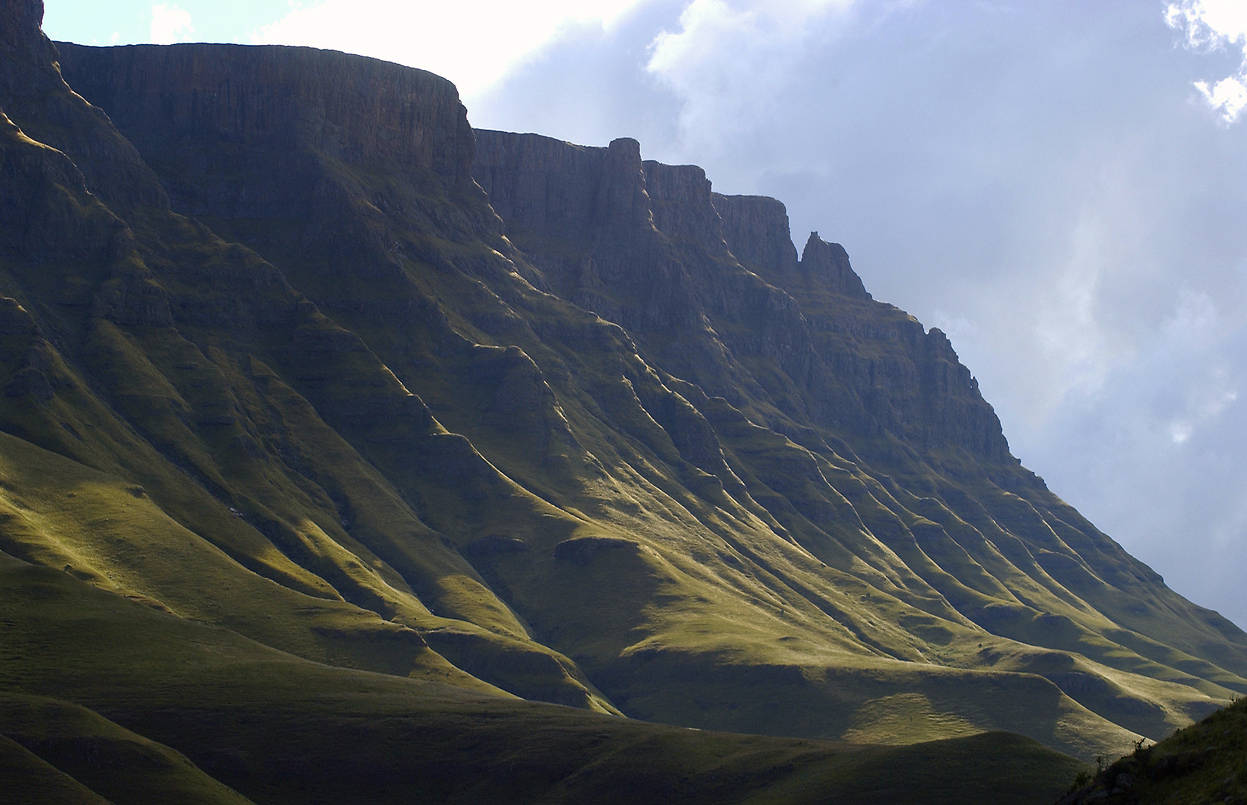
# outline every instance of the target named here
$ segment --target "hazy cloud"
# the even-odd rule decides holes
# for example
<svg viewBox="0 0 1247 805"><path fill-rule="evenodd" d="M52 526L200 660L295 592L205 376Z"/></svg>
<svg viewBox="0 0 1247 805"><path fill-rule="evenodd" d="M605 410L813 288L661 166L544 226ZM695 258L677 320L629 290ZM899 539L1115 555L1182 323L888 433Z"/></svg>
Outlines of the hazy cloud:
<svg viewBox="0 0 1247 805"><path fill-rule="evenodd" d="M726 142L717 128L730 119L734 129L733 140L770 141L774 129L782 121L792 121L792 110L785 108L786 96L779 89L789 85L810 45L827 46L836 33L835 27L854 6L853 0L785 0L770 3L728 2L724 0L693 0L682 11L675 26L661 30L649 44L646 70L680 100L679 133L682 149L704 160Z"/></svg>
<svg viewBox="0 0 1247 805"><path fill-rule="evenodd" d="M194 31L191 14L186 10L176 5L156 4L151 7L151 19L149 31L150 41L155 44L170 44L187 41ZM119 35L114 34L113 40L119 39Z"/></svg>
<svg viewBox="0 0 1247 805"><path fill-rule="evenodd" d="M488 89L491 85L558 39L587 30L609 29L647 0L533 0L529 2L498 3L487 0L465 0L455 3L410 2L406 0L325 0L311 4L293 6L286 16L257 30L252 37L253 43L300 44L359 53L435 72L453 81L464 97L470 98Z"/></svg>
<svg viewBox="0 0 1247 805"><path fill-rule="evenodd" d="M1207 50L1237 50L1241 60L1236 70L1231 74L1213 82L1201 80L1193 83L1209 106L1220 111L1222 118L1227 124L1235 122L1247 107L1247 5L1239 0L1181 0L1170 4L1165 8L1165 20L1169 26L1183 32L1189 47Z"/></svg>

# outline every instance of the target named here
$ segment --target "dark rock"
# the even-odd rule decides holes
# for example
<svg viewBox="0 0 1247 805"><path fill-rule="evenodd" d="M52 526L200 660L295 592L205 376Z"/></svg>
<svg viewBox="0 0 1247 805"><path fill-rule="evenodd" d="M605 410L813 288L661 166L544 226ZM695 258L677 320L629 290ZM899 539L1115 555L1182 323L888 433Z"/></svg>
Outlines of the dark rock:
<svg viewBox="0 0 1247 805"><path fill-rule="evenodd" d="M0 7L0 110L33 139L75 156L78 168L100 195L124 207L140 204L160 206L165 203L165 196L155 175L143 162L134 147L112 128L103 112L85 104L67 88L57 64L57 50L40 31L44 4L38 0L6 0Z"/></svg>
<svg viewBox="0 0 1247 805"><path fill-rule="evenodd" d="M643 162L646 190L652 206L653 219L655 227L673 240L695 243L708 254L726 257L727 247L724 241L722 221L712 201L711 184L702 168L693 165L671 166L650 160Z"/></svg>
<svg viewBox="0 0 1247 805"><path fill-rule="evenodd" d="M799 266L802 271L821 274L829 288L834 292L860 298L870 298L860 278L851 268L847 253L840 244L823 241L816 232L811 232L803 251Z"/></svg>
<svg viewBox="0 0 1247 805"><path fill-rule="evenodd" d="M39 39L44 11L43 0L8 0L0 5L0 48L16 50L30 48Z"/></svg>
<svg viewBox="0 0 1247 805"><path fill-rule="evenodd" d="M355 164L383 163L399 170L432 171L456 187L470 183L473 139L454 85L437 75L373 59L308 48L228 45L129 46L117 48L94 48L59 42L62 71L85 98L111 110L120 128L136 133L135 121L166 120L166 125L148 135L176 144L210 136L240 144L239 156L255 149L307 148L325 157ZM212 166L226 180L247 162ZM133 137L141 149L147 145L142 135Z"/></svg>
<svg viewBox="0 0 1247 805"><path fill-rule="evenodd" d="M785 273L795 270L798 263L797 254L791 238L788 217L784 203L771 198L759 196L726 196L715 193L713 202L722 222L724 238L732 253L746 266L767 269L764 278L775 273Z"/></svg>

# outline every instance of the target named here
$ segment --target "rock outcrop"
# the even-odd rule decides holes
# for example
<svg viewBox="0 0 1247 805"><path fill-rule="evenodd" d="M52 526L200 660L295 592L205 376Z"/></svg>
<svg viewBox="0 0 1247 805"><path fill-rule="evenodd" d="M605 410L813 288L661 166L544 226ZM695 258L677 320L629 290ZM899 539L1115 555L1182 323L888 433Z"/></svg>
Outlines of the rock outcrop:
<svg viewBox="0 0 1247 805"><path fill-rule="evenodd" d="M871 299L860 278L850 266L848 254L840 244L824 242L816 232L811 232L803 250L799 268L804 272L818 275L821 281L831 292L858 298Z"/></svg>
<svg viewBox="0 0 1247 805"><path fill-rule="evenodd" d="M86 104L64 82L56 62L57 50L40 32L44 4L38 0L4 3L0 23L0 96L5 114L32 138L81 155L76 168L89 177L100 193L113 203L125 208L141 205L164 205L164 194L156 177L144 163L132 145L106 124L106 115Z"/></svg>

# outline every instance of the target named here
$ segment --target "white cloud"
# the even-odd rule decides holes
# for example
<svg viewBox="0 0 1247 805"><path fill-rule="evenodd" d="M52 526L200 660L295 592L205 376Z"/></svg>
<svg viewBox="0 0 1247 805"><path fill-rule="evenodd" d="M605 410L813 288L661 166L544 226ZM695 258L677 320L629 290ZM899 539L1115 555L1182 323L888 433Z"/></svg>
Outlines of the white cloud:
<svg viewBox="0 0 1247 805"><path fill-rule="evenodd" d="M407 0L324 0L311 5L295 5L285 17L254 32L252 43L307 45L366 55L432 71L454 82L465 99L480 94L512 70L559 39L585 27L609 30L647 0L532 0L528 2L498 3L487 0L467 0L455 3L411 2Z"/></svg>
<svg viewBox="0 0 1247 805"><path fill-rule="evenodd" d="M1180 0L1167 5L1164 18L1170 27L1185 32L1187 47L1214 50L1234 48L1241 52L1242 59L1236 72L1214 82L1198 81L1193 84L1210 107L1220 112L1223 120L1228 124L1235 122L1247 107L1247 4L1239 0Z"/></svg>
<svg viewBox="0 0 1247 805"><path fill-rule="evenodd" d="M1181 28L1186 33L1189 45L1197 47L1206 46L1214 47L1226 43L1234 43L1247 37L1247 7L1238 0L1179 0L1166 6L1165 17L1167 24L1176 29Z"/></svg>
<svg viewBox="0 0 1247 805"><path fill-rule="evenodd" d="M713 0L693 0L680 15L677 31L663 30L652 40L646 70L678 95L683 103L680 127L686 146L707 158L708 152L721 138L716 134L718 121L735 120L741 127L764 121L781 110L764 108L764 104L775 101L773 89L787 84L810 38L827 34L823 22L851 8L855 0L779 0L772 2Z"/></svg>
<svg viewBox="0 0 1247 805"><path fill-rule="evenodd" d="M151 20L149 32L150 42L157 44L170 44L187 40L193 32L193 27L191 13L180 7L161 3L153 5L151 11Z"/></svg>
<svg viewBox="0 0 1247 805"><path fill-rule="evenodd" d="M1226 77L1210 87L1208 82L1202 81L1193 82L1195 87L1211 107L1221 110L1223 120L1227 123L1234 123L1247 105L1247 81L1243 75Z"/></svg>

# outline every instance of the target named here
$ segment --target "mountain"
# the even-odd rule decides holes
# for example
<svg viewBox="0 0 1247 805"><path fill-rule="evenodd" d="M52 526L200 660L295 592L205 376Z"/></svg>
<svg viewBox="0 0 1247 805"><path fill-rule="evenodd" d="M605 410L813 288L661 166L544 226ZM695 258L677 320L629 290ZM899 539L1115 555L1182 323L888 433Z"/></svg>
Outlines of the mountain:
<svg viewBox="0 0 1247 805"><path fill-rule="evenodd" d="M1182 727L1247 690L1247 636L1219 615L1185 601L1013 459L996 417L944 334L871 297L841 247L812 234L798 258L779 201L716 194L700 168L645 161L633 139L593 149L540 136L472 130L452 84L432 74L360 57L303 48L197 45L90 48L44 39L38 0L0 0L0 602L0 768L19 769L36 795L150 799L734 799L963 801L978 795L1051 801L1085 760Z"/></svg>

